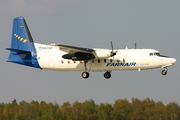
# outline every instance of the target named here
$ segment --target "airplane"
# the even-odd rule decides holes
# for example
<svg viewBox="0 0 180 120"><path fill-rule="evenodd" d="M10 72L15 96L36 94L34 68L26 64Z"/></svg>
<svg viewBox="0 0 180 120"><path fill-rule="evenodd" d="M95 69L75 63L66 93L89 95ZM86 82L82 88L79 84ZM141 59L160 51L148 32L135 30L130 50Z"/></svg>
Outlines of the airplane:
<svg viewBox="0 0 180 120"><path fill-rule="evenodd" d="M91 48L85 48L79 47L53 43L48 45L38 43L34 43L33 39L30 33L29 29L25 20L23 17L16 17L13 21L12 37L11 42L11 47L5 49L10 50L9 58L8 56L7 62L11 62L14 63L28 66L47 70L62 71L82 71L82 78L89 78L89 71L105 71L104 78L108 79L111 78L111 72L114 70L136 70L140 71L143 70L159 68L163 68L162 75L166 75L168 70L167 68L175 64L177 59L161 55L159 51L152 49L128 49L127 47L124 49L116 49L114 50L112 41L110 42L111 46L111 49Z"/></svg>

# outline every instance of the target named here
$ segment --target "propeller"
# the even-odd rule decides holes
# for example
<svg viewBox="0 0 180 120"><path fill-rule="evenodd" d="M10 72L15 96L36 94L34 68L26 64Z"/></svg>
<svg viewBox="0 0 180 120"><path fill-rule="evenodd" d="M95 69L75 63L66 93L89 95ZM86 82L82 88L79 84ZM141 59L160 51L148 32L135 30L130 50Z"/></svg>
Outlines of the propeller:
<svg viewBox="0 0 180 120"><path fill-rule="evenodd" d="M114 57L118 51L115 51L114 53L113 44L111 40L111 48L112 50L110 54L111 58L113 55L113 59Z"/></svg>

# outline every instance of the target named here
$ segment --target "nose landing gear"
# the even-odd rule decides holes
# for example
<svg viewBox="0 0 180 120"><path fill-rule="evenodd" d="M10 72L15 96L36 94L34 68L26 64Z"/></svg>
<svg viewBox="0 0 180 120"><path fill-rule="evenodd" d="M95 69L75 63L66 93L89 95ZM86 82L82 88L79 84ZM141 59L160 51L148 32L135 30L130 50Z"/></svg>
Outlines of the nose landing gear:
<svg viewBox="0 0 180 120"><path fill-rule="evenodd" d="M164 71L163 69L161 73L163 74L161 75L166 75L168 70L166 67Z"/></svg>

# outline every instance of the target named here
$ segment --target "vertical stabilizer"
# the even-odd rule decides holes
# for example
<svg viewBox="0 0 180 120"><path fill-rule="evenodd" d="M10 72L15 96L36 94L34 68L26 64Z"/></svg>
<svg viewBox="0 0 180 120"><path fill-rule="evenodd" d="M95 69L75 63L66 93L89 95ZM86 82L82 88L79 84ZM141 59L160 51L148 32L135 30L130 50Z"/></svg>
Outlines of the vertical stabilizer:
<svg viewBox="0 0 180 120"><path fill-rule="evenodd" d="M35 67L39 67L38 61L36 59L37 55L33 40L28 27L24 18L22 17L16 17L15 19L14 17L13 24L12 35L11 44L11 48L7 48L7 50L10 50L10 54L7 60L7 62L11 62L25 65Z"/></svg>
<svg viewBox="0 0 180 120"><path fill-rule="evenodd" d="M27 25L25 19L22 17L16 17L18 18L14 18L13 25L12 37L11 44L11 48L14 49L22 50L27 51L33 51L35 50L33 40Z"/></svg>

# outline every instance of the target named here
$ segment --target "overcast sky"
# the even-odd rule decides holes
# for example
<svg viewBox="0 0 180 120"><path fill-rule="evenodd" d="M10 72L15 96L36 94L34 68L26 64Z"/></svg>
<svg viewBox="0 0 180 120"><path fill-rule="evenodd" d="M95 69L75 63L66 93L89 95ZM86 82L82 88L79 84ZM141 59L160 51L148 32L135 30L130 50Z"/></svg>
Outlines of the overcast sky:
<svg viewBox="0 0 180 120"><path fill-rule="evenodd" d="M0 0L0 38L1 42L0 47L0 67L0 102L8 103L15 99L19 102L23 100L29 102L33 100L51 102L55 100L60 105L67 101L71 103L76 101L83 102L86 100L93 99L96 104L103 103L114 103L115 100L127 98L131 103L131 98L135 97L142 100L148 97L156 101L163 101L164 105L170 102L176 102L180 105L180 86L179 61L180 57L179 53L180 43L180 1L176 0L152 0L148 1L140 0L73 0ZM40 43L48 44L53 43L59 43L81 47L96 48L106 48L110 49L110 41L113 41L114 48L124 49L126 45L130 48L134 48L134 43L137 43L137 48L150 48L158 50L164 55L170 56L177 59L177 63L173 66L168 68L168 73L165 77L161 75L162 68L150 70L145 70L140 72L136 71L113 71L111 79L106 81L103 76L104 72L90 72L90 77L85 81L81 76L81 72L62 72L42 70L6 62L10 52L4 49L10 47L11 39L13 18L22 16L25 18L30 30L34 41Z"/></svg>

